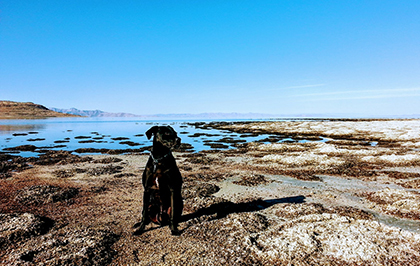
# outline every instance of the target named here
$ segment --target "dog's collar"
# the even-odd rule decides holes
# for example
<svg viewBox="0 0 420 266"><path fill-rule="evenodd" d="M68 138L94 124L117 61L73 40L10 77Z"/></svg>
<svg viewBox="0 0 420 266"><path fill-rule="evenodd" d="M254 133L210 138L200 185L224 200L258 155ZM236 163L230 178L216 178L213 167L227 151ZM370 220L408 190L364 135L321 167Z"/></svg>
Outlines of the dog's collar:
<svg viewBox="0 0 420 266"><path fill-rule="evenodd" d="M168 156L169 156L171 152L169 152L163 156L158 158L156 158L153 156L153 152L150 152L150 156L153 162L154 171L155 173L158 164L164 159Z"/></svg>

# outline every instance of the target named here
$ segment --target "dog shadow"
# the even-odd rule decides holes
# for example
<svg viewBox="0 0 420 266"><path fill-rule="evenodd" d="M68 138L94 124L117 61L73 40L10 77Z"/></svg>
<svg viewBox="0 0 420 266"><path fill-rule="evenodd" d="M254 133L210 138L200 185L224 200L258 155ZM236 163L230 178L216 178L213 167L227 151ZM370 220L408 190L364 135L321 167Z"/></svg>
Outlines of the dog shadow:
<svg viewBox="0 0 420 266"><path fill-rule="evenodd" d="M200 209L193 213L181 216L181 222L185 222L205 216L214 216L211 220L215 220L223 218L230 214L236 213L253 212L262 210L270 207L274 205L284 203L288 203L297 204L305 202L305 197L300 195L301 196L288 197L284 198L263 200L261 199L255 200L248 202L235 203L231 202L225 202L217 203L205 208Z"/></svg>
<svg viewBox="0 0 420 266"><path fill-rule="evenodd" d="M212 217L208 220L214 220L221 219L231 214L236 213L253 212L262 210L268 208L277 204L286 203L298 204L305 202L305 197L301 195L299 196L290 197L275 199L271 199L265 200L259 199L248 202L235 203L231 202L227 202L215 203L208 207L199 209L193 213L184 215L181 217L180 222L186 222L191 220L198 219L203 216L208 216ZM150 228L143 231L143 232L152 231L166 226L168 225L161 225L159 226ZM188 229L192 224L181 230L181 233ZM137 222L133 227L136 228L141 224Z"/></svg>

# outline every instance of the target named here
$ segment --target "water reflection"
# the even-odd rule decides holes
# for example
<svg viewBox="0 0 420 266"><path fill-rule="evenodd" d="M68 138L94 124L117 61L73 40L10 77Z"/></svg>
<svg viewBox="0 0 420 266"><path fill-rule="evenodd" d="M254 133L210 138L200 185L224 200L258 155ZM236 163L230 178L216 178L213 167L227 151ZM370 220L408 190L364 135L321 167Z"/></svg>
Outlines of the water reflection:
<svg viewBox="0 0 420 266"><path fill-rule="evenodd" d="M144 134L152 125L171 125L179 134L185 147L190 147L192 151L198 151L214 149L231 149L242 143L258 141L263 143L276 142L302 142L309 141L303 139L295 140L282 136L266 134L240 134L224 130L220 130L209 127L201 127L191 121L178 121L174 120L162 121L146 121L123 118L55 118L57 119L34 120L6 120L0 121L0 152L12 152L9 148L32 145L35 152L31 153L27 151L23 153L18 148L14 151L23 156L35 156L40 149L57 149L71 151L79 149L113 149L117 150L128 149L141 149L150 146L151 142Z"/></svg>
<svg viewBox="0 0 420 266"><path fill-rule="evenodd" d="M39 124L30 124L16 125L10 124L12 125L4 125L0 124L0 135L17 134L21 133L22 134L35 134L39 133L37 131L43 130L45 129L45 125Z"/></svg>

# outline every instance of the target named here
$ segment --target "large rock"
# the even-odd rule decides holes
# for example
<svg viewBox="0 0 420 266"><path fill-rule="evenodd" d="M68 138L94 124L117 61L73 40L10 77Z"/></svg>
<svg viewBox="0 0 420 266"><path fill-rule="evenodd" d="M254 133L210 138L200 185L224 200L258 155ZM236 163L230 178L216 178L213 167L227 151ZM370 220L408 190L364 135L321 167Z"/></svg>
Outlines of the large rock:
<svg viewBox="0 0 420 266"><path fill-rule="evenodd" d="M8 258L11 261L17 261L18 263L30 262L36 265L106 265L110 263L115 252L111 247L118 239L118 235L106 230L100 230L83 227L77 228L66 227L56 231L52 232L36 240L36 244L28 243L26 250L21 253L18 258L12 256Z"/></svg>
<svg viewBox="0 0 420 266"><path fill-rule="evenodd" d="M56 186L48 185L36 185L20 190L18 194L15 198L15 200L23 204L43 204L52 202L56 202L68 200L76 196L79 192L79 188L64 188Z"/></svg>
<svg viewBox="0 0 420 266"><path fill-rule="evenodd" d="M28 213L24 213L22 214L0 214L0 248L32 237L46 233L53 225L53 221L49 219L44 217L38 216Z"/></svg>

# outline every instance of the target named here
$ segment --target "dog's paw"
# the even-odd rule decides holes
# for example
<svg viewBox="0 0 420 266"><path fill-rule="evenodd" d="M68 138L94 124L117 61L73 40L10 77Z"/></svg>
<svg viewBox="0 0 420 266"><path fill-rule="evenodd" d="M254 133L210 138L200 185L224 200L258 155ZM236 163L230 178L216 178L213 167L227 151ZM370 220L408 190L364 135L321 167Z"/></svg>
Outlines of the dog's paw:
<svg viewBox="0 0 420 266"><path fill-rule="evenodd" d="M133 227L134 228L139 228L133 232L133 235L140 235L145 231L146 223L144 222L140 222L136 223Z"/></svg>
<svg viewBox="0 0 420 266"><path fill-rule="evenodd" d="M171 234L174 236L180 236L181 235L181 231L177 229L173 229L175 230L171 230Z"/></svg>
<svg viewBox="0 0 420 266"><path fill-rule="evenodd" d="M137 229L135 228L140 227L145 223L143 222L137 222L139 223L135 223L133 226L133 229Z"/></svg>
<svg viewBox="0 0 420 266"><path fill-rule="evenodd" d="M142 222L137 222L137 223L133 225L133 229L140 227L142 224Z"/></svg>
<svg viewBox="0 0 420 266"><path fill-rule="evenodd" d="M144 228L140 228L136 230L133 232L133 235L137 236L141 235L144 231Z"/></svg>

